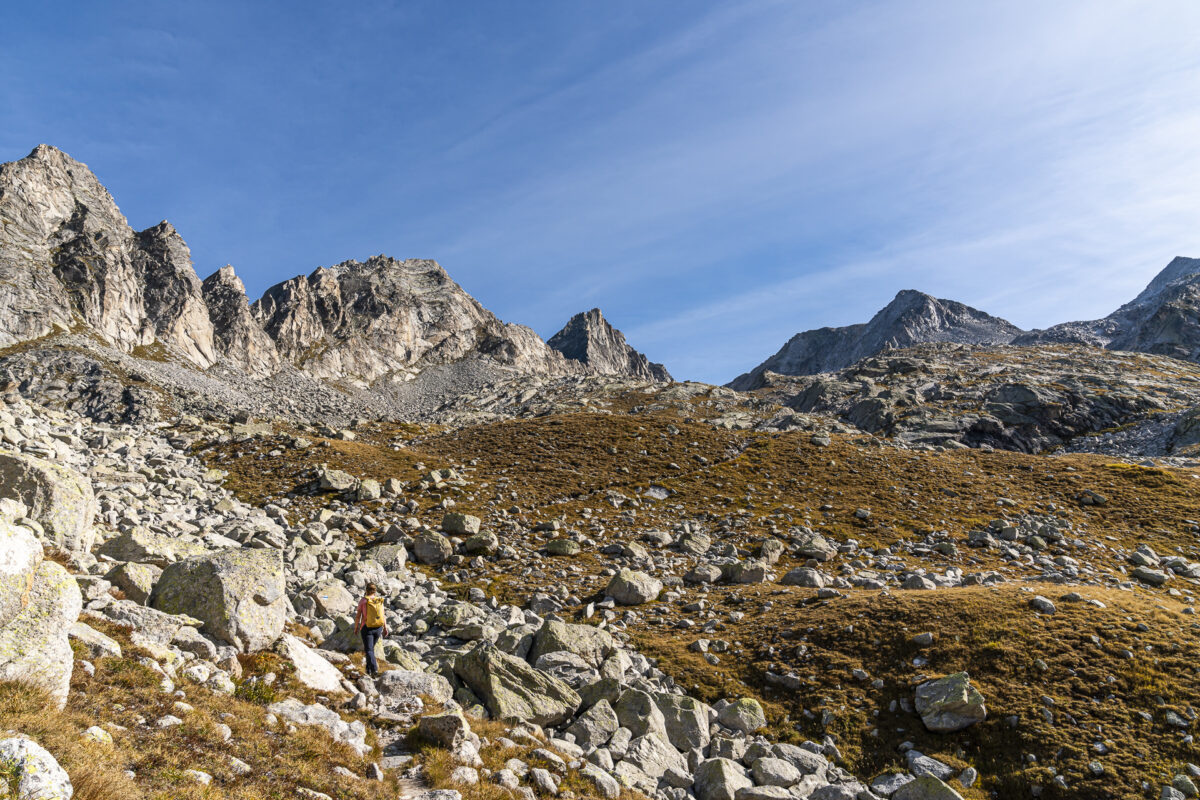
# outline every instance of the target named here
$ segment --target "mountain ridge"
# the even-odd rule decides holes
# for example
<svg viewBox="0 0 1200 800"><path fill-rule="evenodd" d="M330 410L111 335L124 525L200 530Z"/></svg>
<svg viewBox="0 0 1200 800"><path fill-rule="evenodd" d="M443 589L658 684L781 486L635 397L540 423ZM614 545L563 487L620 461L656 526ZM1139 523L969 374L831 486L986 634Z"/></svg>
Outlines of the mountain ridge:
<svg viewBox="0 0 1200 800"><path fill-rule="evenodd" d="M1099 348L1166 355L1191 361L1200 361L1200 259L1177 256L1149 282L1141 293L1109 315L1098 320L1065 322L1043 329L1024 331L1007 321L954 301L935 298L915 290L902 290L867 323L802 331L790 338L779 351L753 369L733 379L725 386L744 391L763 387L767 371L787 376L832 373L885 350L939 342L976 345L1082 344Z"/></svg>
<svg viewBox="0 0 1200 800"><path fill-rule="evenodd" d="M769 371L787 375L814 374L837 371L885 349L934 342L967 342L977 344L1004 344L1012 340L1021 331L1010 323L958 302L936 298L914 290L901 290L890 303L874 315L869 322L846 326L821 328L796 334L775 354L750 371L739 376L727 384L731 389L746 390L758 388L763 384L763 374Z"/></svg>
<svg viewBox="0 0 1200 800"><path fill-rule="evenodd" d="M0 167L0 348L58 333L85 328L126 353L159 342L202 371L221 363L262 379L290 364L317 379L365 387L380 380L411 380L428 367L475 361L538 376L613 374L657 380L648 366L631 355L621 366L605 361L603 373L548 346L531 328L500 320L457 284L436 261L373 256L361 262L353 259L278 282L253 302L232 267L227 265L201 281L193 266L190 251L175 227L165 220L143 231L134 231L106 188L86 165L45 143L23 158Z"/></svg>

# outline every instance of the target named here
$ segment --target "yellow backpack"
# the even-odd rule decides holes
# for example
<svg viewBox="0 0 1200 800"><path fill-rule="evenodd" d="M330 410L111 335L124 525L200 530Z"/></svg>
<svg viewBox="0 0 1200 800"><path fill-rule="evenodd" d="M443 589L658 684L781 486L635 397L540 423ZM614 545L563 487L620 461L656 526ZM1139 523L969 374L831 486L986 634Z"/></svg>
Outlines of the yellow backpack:
<svg viewBox="0 0 1200 800"><path fill-rule="evenodd" d="M366 605L364 615L364 627L379 627L385 625L384 610L384 602L382 597L378 596L371 596L366 598Z"/></svg>

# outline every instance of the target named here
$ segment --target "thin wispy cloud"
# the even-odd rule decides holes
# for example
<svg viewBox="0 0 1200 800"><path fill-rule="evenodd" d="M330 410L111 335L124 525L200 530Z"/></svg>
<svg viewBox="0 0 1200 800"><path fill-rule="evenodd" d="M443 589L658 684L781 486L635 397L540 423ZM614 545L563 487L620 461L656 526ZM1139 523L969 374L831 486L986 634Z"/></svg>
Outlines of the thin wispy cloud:
<svg viewBox="0 0 1200 800"><path fill-rule="evenodd" d="M976 305L1026 328L1103 315L1131 297L1174 255L1200 254L1200 53L1193 45L1200 6L1191 2L946 3L918 0L848 4L761 2L458 5L372 1L347 12L314 2L177 6L133 3L111 15L81 3L69 18L30 10L27 23L0 30L0 68L9 73L51 53L45 70L0 87L0 107L14 123L0 131L0 148L15 158L41 140L57 144L94 166L136 226L170 217L191 245L202 275L231 260L253 293L314 266L377 253L439 259L459 282L501 316L550 335L574 312L597 305L646 353L679 376L723 382L753 366L801 329L866 320L900 289L913 288Z"/></svg>

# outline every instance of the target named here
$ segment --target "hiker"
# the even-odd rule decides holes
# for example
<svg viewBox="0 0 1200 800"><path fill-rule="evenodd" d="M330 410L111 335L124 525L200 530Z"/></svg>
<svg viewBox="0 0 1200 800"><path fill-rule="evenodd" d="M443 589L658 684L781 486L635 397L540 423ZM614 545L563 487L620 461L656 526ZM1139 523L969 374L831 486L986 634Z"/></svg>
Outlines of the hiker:
<svg viewBox="0 0 1200 800"><path fill-rule="evenodd" d="M358 604L355 620L355 631L361 634L363 642L366 667L368 674L375 678L379 672L375 651L376 644L380 638L389 635L384 612L384 600L374 583L367 583L365 590L365 594Z"/></svg>

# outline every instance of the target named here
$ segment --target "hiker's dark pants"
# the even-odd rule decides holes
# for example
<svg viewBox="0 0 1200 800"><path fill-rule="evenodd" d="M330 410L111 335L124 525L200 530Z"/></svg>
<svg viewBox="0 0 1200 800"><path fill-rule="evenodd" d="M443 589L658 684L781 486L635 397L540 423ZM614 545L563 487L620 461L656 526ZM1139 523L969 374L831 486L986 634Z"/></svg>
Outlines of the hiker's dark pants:
<svg viewBox="0 0 1200 800"><path fill-rule="evenodd" d="M367 671L369 675L373 676L378 673L378 666L376 658L375 649L376 644L381 637L383 630L382 626L364 627L361 630L361 636L363 641L366 666Z"/></svg>

